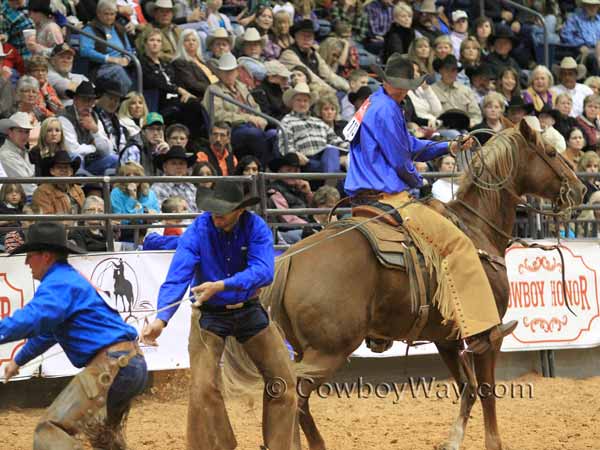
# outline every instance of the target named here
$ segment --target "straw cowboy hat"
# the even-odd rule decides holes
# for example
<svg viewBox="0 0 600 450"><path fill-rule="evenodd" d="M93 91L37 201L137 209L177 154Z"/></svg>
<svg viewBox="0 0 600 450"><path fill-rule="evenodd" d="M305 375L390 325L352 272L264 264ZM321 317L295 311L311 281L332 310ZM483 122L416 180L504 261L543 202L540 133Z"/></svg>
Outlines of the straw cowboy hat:
<svg viewBox="0 0 600 450"><path fill-rule="evenodd" d="M243 48L244 44L247 43L258 42L264 47L266 44L266 37L261 36L256 28L251 27L247 28L243 35L236 39L236 46L239 48Z"/></svg>
<svg viewBox="0 0 600 450"><path fill-rule="evenodd" d="M436 7L436 3L435 0L424 0L421 4L421 5L415 7L415 10L420 13L438 14L438 11Z"/></svg>
<svg viewBox="0 0 600 450"><path fill-rule="evenodd" d="M70 164L74 174L79 169L81 162L81 158L71 158L68 152L64 150L59 150L51 157L46 157L41 160L41 170L42 176L52 176L50 170L54 165L59 164Z"/></svg>
<svg viewBox="0 0 600 450"><path fill-rule="evenodd" d="M578 64L573 57L567 56L562 59L560 65L556 64L552 66L553 71L558 78L560 78L560 70L577 70L577 80L583 79L586 75L587 71L586 67L582 64ZM599 1L598 5L600 4L600 0Z"/></svg>
<svg viewBox="0 0 600 450"><path fill-rule="evenodd" d="M291 72L278 60L272 60L264 63L265 68L267 76L280 76L285 78L289 78L291 76Z"/></svg>
<svg viewBox="0 0 600 450"><path fill-rule="evenodd" d="M225 181L216 181L213 189L199 191L196 200L198 209L202 211L207 211L219 215L225 215L239 209L243 209L255 205L260 201L260 197L245 197L243 190L239 184Z"/></svg>
<svg viewBox="0 0 600 450"><path fill-rule="evenodd" d="M230 47L233 46L233 36L229 34L225 28L217 28L213 33L207 37L206 44L206 48L210 49L215 39L225 39L229 41Z"/></svg>
<svg viewBox="0 0 600 450"><path fill-rule="evenodd" d="M236 59L233 54L228 52L224 54L218 59L211 59L211 63L215 70L222 71L230 71L238 68L238 64Z"/></svg>
<svg viewBox="0 0 600 450"><path fill-rule="evenodd" d="M149 2L146 7L147 12L151 15L154 14L155 8L169 9L173 10L175 8L173 3L172 0L158 0L154 2Z"/></svg>
<svg viewBox="0 0 600 450"><path fill-rule="evenodd" d="M36 251L48 251L65 252L69 254L82 254L87 252L67 241L67 233L64 225L57 222L39 222L31 225L27 230L25 243L13 250L9 255L13 255Z"/></svg>
<svg viewBox="0 0 600 450"><path fill-rule="evenodd" d="M380 66L375 65L371 66L372 69L382 81L389 83L393 88L410 90L418 88L425 80L428 74L425 74L418 78L414 79L414 70L412 61L398 53L394 53L389 58L383 71Z"/></svg>
<svg viewBox="0 0 600 450"><path fill-rule="evenodd" d="M310 89L308 85L304 83L299 83L294 87L286 90L283 95L283 102L287 107L291 108L291 104L293 99L296 95L302 94L310 96L310 103L311 107L316 100L316 95L310 91Z"/></svg>
<svg viewBox="0 0 600 450"><path fill-rule="evenodd" d="M7 119L0 120L0 132L6 134L7 131L12 128L18 128L31 130L33 127L31 123L31 118L27 113L23 112L16 112Z"/></svg>

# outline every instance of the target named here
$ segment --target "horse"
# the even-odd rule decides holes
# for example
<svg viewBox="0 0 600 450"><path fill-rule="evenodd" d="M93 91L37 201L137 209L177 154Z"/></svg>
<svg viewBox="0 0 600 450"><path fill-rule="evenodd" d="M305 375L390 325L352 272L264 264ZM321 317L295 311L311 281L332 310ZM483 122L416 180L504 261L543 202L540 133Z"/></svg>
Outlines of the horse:
<svg viewBox="0 0 600 450"><path fill-rule="evenodd" d="M132 306L134 301L133 290L131 282L124 277L124 263L121 259L118 265L113 264L116 268L113 270L114 288L115 304L118 310L118 302L120 297L123 304L123 312L129 313L128 318L132 316Z"/></svg>
<svg viewBox="0 0 600 450"><path fill-rule="evenodd" d="M384 268L376 259L369 243L357 229L339 235L339 229L332 226L290 247L277 262L274 283L261 294L261 300L296 353L297 381L303 395L298 397L299 423L306 437L310 450L325 450L326 446L309 408L309 395L335 373L368 335L395 341L405 339L417 316L411 312L409 279L406 272ZM477 248L498 259L504 257L516 216L516 207L522 195L529 194L552 200L559 211L581 204L585 188L564 158L542 141L540 134L521 121L519 125L501 132L480 149L480 159L473 158L473 165L467 169L455 200L445 205L466 227L466 233ZM438 446L439 450L458 450L462 442L470 412L478 393L483 407L486 450L503 450L498 429L494 395L481 395L475 385L495 387L495 366L501 341L482 354L469 354L466 364L461 353L464 344L458 340L451 340L451 325L444 321L434 304L419 340L433 341L457 385L464 386L458 416L452 426L447 441ZM500 317L504 316L508 305L509 285L505 267L501 269L490 260L482 259L482 263L492 287ZM250 384L256 381L251 366L242 367L244 359L235 342L228 342L225 357L226 381ZM497 191L485 188L495 183L502 185ZM300 449L298 432L295 446ZM475 368L469 374L467 365Z"/></svg>

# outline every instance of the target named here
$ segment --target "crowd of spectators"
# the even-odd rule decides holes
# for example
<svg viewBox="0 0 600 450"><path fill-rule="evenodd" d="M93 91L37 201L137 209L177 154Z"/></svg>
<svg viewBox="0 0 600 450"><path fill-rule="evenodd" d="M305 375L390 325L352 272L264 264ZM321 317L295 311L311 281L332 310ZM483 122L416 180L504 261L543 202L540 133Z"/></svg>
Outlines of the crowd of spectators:
<svg viewBox="0 0 600 450"><path fill-rule="evenodd" d="M403 106L410 132L419 137L447 140L467 131L485 129L499 131L531 114L538 117L542 136L582 172L598 173L600 146L600 0L517 0L522 5L540 12L544 20L497 0L486 0L483 12L478 1L454 0L174 0L0 0L0 176L16 177L131 176L209 176L252 175L262 171L343 173L347 167L349 146L342 129L378 85L373 65L382 66L396 52L411 59L416 75L428 74L425 83L406 97ZM182 182L160 183L114 183L107 198L101 186L90 183L2 184L0 203L3 226L21 226L19 230L1 233L1 244L8 250L18 243L27 224L5 219L9 214L148 213L197 212L196 195L213 184ZM340 183L289 179L273 181L268 187L268 206L275 208L331 207L343 194ZM150 219L115 223L115 233L126 248L173 248L185 223L169 221L140 234L119 225L150 224ZM95 251L106 250L105 226L92 220L77 224L70 222L73 239L81 246ZM309 223L319 229L323 216L285 215L277 219L287 224L278 231L281 240L290 244L307 235ZM433 182L423 190L444 202L453 199L459 179L448 177ZM456 162L448 156L429 164L419 164L419 171L455 172ZM598 201L599 180L587 177L587 201ZM550 68L543 62L544 25L553 48ZM141 63L142 79L137 79L134 57ZM282 126L267 120L259 112L275 118ZM480 132L482 144L491 136Z"/></svg>

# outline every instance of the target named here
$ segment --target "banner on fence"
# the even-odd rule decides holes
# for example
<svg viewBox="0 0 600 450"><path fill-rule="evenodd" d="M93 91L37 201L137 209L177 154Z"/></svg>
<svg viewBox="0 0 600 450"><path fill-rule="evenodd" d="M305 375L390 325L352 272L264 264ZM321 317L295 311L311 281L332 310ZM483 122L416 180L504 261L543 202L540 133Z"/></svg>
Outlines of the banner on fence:
<svg viewBox="0 0 600 450"><path fill-rule="evenodd" d="M503 351L516 351L594 347L600 344L600 301L598 295L598 276L596 268L600 268L599 243L585 241L563 241L564 271L559 252L513 246L505 253L510 287L510 300L505 320L518 319L519 327L504 342ZM107 301L121 313L123 319L141 331L146 322L153 320L158 290L167 273L172 252L108 253L71 257L70 262L105 294ZM151 370L188 368L187 339L190 323L190 302L184 302L160 337L158 347L145 347L144 352ZM24 263L24 255L0 259L0 318L9 316L31 298L35 287L29 270ZM65 376L77 373L56 345L19 375L23 378L36 374L49 377ZM361 357L381 357L402 356L406 355L406 345L396 342L390 350L382 354L373 354L363 344L353 355ZM23 341L0 346L0 374L4 373L2 365L12 358L23 344ZM409 349L409 355L437 353L433 343ZM121 265L125 268L122 272L116 268Z"/></svg>

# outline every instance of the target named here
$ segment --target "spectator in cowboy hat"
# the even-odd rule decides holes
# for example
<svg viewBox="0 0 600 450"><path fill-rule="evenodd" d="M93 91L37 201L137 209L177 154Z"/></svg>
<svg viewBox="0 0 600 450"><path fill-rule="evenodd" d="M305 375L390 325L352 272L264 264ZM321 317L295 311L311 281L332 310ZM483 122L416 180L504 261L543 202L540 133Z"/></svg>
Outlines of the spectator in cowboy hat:
<svg viewBox="0 0 600 450"><path fill-rule="evenodd" d="M111 140L115 152L119 153L124 147L128 138L126 130L122 126L117 113L119 109L121 101L125 98L126 93L122 91L119 83L114 80L99 79L96 88L97 101L94 110L102 123L107 135Z"/></svg>
<svg viewBox="0 0 600 450"><path fill-rule="evenodd" d="M282 127L288 138L288 147L287 152L297 153L301 164L307 172L319 172L328 173L341 171L341 164L345 164L347 159L345 155L349 144L336 135L334 130L322 120L310 115L310 108L315 101L317 97L305 83L299 83L293 88L288 89L283 96L283 101L292 111L281 120ZM284 153L284 142L282 132L280 132L279 141L279 147Z"/></svg>
<svg viewBox="0 0 600 450"><path fill-rule="evenodd" d="M416 13L414 28L416 33L427 38L431 44L437 37L438 37L447 32L447 26L443 25L444 30L442 30L442 23L439 18L439 12L436 6L435 0L423 0L420 5L415 5L415 15Z"/></svg>
<svg viewBox="0 0 600 450"><path fill-rule="evenodd" d="M279 120L290 111L284 104L282 98L284 90L289 86L289 80L292 74L283 64L276 60L272 60L265 63L266 77L262 81L252 92L253 97L263 112Z"/></svg>
<svg viewBox="0 0 600 450"><path fill-rule="evenodd" d="M28 178L34 176L35 168L28 158L28 146L30 132L33 127L29 115L23 112L18 112L13 114L10 118L0 120L0 133L4 134L8 137L0 148L0 163L6 172L6 176L11 177ZM31 196L36 187L35 184L22 184L27 196Z"/></svg>
<svg viewBox="0 0 600 450"><path fill-rule="evenodd" d="M488 64L480 64L476 66L470 66L465 69L466 74L470 81L470 85L478 104L480 104L483 99L491 90L491 83L495 76L494 72Z"/></svg>
<svg viewBox="0 0 600 450"><path fill-rule="evenodd" d="M159 59L165 63L169 63L175 58L177 47L177 43L180 37L181 29L173 23L174 11L174 6L172 0L157 0L154 2L149 3L147 8L149 13L153 18L153 23L145 25L142 32L136 37L136 47L139 54L144 54L145 50L145 45L148 33L155 29L159 29L162 36L162 46L159 55Z"/></svg>
<svg viewBox="0 0 600 450"><path fill-rule="evenodd" d="M517 124L520 120L529 115L534 111L534 106L530 103L525 103L521 96L513 96L510 100L506 106L505 112L506 116L513 124Z"/></svg>
<svg viewBox="0 0 600 450"><path fill-rule="evenodd" d="M586 96L594 94L592 89L585 85L576 81L585 78L586 69L582 64L578 64L574 58L569 56L563 58L559 66L553 65L554 72L558 73L558 79L560 83L551 89L554 97L566 92L572 98L573 106L570 115L572 117L577 117L581 115L583 111L583 103Z"/></svg>
<svg viewBox="0 0 600 450"><path fill-rule="evenodd" d="M49 183L41 183L33 194L32 203L40 207L44 214L79 214L81 212L85 198L84 192L80 186L76 184L66 183L55 184ZM79 158L71 158L67 152L63 150L59 150L51 157L42 159L42 176L47 177L71 177L78 171L81 161Z"/></svg>
<svg viewBox="0 0 600 450"><path fill-rule="evenodd" d="M194 165L196 158L195 154L186 153L185 147L179 146L172 146L168 152L157 155L155 159L157 168L166 176L173 177L184 177L189 175L189 169ZM165 200L173 196L179 196L185 199L191 212L196 212L195 200L196 198L196 188L192 183L182 182L166 182L164 183L156 183L151 187L155 193L160 204Z"/></svg>
<svg viewBox="0 0 600 450"><path fill-rule="evenodd" d="M59 116L63 129L65 144L65 148L70 154L78 156L83 159L83 167L86 171L95 175L104 175L106 170L116 168L118 161L118 157L112 142L94 109L97 97L94 85L87 81L83 81L77 87L75 91L67 90L66 95L73 99L73 105L67 107Z"/></svg>
<svg viewBox="0 0 600 450"><path fill-rule="evenodd" d="M48 73L48 81L55 90L64 106L72 106L73 100L66 95L66 90L72 90L73 92L82 81L88 81L87 77L81 74L72 73L75 51L66 43L55 46L50 54L50 61Z"/></svg>
<svg viewBox="0 0 600 450"><path fill-rule="evenodd" d="M562 153L566 148L566 142L564 137L554 126L560 119L560 113L547 104L544 104L540 111L535 112L539 120L542 131L542 136L553 148Z"/></svg>
<svg viewBox="0 0 600 450"><path fill-rule="evenodd" d="M282 52L279 59L290 71L296 66L305 67L309 72L311 80L311 88L314 92L318 92L322 90L329 91L337 90L346 91L350 89L347 81L335 73L314 48L315 38L315 33L312 20L305 19L294 24L290 31L295 40L294 44Z"/></svg>
<svg viewBox="0 0 600 450"><path fill-rule="evenodd" d="M233 36L227 32L224 28L216 28L211 35L209 35L206 41L207 57L207 61L211 58L218 59L224 54L229 53L233 50Z"/></svg>
<svg viewBox="0 0 600 450"><path fill-rule="evenodd" d="M517 39L510 27L501 24L496 27L494 33L490 39L492 49L491 53L483 57L483 61L491 66L497 78L505 67L513 67L520 75L521 69L515 59L510 56L511 51L517 43Z"/></svg>
<svg viewBox="0 0 600 450"><path fill-rule="evenodd" d="M568 17L560 32L562 42L571 46L576 46L580 48L581 53L586 54L594 48L600 39L600 18L599 14L600 6L600 0L581 0L581 7Z"/></svg>
<svg viewBox="0 0 600 450"><path fill-rule="evenodd" d="M469 116L470 128L481 122L482 118L481 111L473 91L457 81L458 72L463 68L457 61L455 56L451 54L441 60L438 59L434 61L434 70L440 74L441 79L432 85L432 89L437 96L441 103L443 112L453 109L457 109L465 112Z"/></svg>
<svg viewBox="0 0 600 450"><path fill-rule="evenodd" d="M126 443L123 431L132 399L144 389L147 379L146 363L137 343L137 330L124 322L117 311L110 307L92 284L67 262L69 254L80 254L85 252L68 241L65 227L55 222L41 222L29 226L25 243L12 251L11 255L26 253L25 264L30 266L33 278L40 282L33 297L25 306L0 322L0 343L13 342L27 338L27 342L5 366L4 377L5 382L19 373L19 368L40 355L52 344L58 343L74 366L83 369L46 411L36 428L33 439L37 448L59 442L66 448L82 447L79 437L85 436L94 448L126 448Z"/></svg>
<svg viewBox="0 0 600 450"><path fill-rule="evenodd" d="M240 73L239 74L240 80L250 89L254 89L266 76L266 70L262 53L266 43L266 37L261 36L256 28L248 28L242 36L238 37L236 44L239 56L238 61Z"/></svg>

